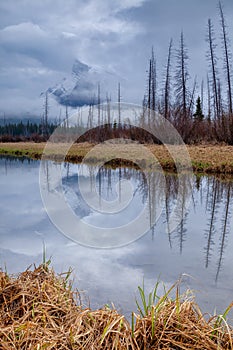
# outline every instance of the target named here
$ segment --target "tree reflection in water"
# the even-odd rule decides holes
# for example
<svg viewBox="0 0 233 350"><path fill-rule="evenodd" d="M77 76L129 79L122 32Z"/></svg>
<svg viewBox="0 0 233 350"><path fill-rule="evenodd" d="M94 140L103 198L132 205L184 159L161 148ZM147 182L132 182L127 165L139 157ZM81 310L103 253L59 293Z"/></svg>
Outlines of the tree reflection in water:
<svg viewBox="0 0 233 350"><path fill-rule="evenodd" d="M146 173L134 168L121 167L114 169L108 166L102 166L98 171L96 183L93 183L93 176L94 170L92 166L88 166L90 181L90 191L94 191L96 186L99 196L100 204L102 199L111 200L117 196L120 203L122 195L121 180L132 180L135 186L133 192L133 199L140 200L142 205L148 201L149 205L148 219L150 224L150 233L153 240L157 233L156 229L157 223L154 224L160 200L163 198L162 194L165 190L164 206L162 218L165 222L165 229L167 233L168 243L171 250L178 247L181 256L185 249L186 242L189 238L190 232L190 222L187 223L191 211L198 212L198 207L202 205L206 221L206 227L203 233L205 245L203 251L203 260L205 268L209 268L211 261L215 259L216 269L216 273L215 280L218 280L224 261L224 253L228 242L227 238L230 233L230 223L232 208L232 198L233 178L222 179L212 176L195 175L195 184L192 194L192 199L189 210L187 210L186 198L191 185L188 180L184 177L180 179L174 174L165 174L166 189L164 187L164 173L150 171ZM171 232L170 227L170 215L177 200L178 202L176 213L177 228ZM66 178L74 176L70 173L70 166L66 163ZM180 197L177 198L179 186L179 181L182 181ZM44 170L49 172L49 167ZM49 173L47 177L49 184Z"/></svg>

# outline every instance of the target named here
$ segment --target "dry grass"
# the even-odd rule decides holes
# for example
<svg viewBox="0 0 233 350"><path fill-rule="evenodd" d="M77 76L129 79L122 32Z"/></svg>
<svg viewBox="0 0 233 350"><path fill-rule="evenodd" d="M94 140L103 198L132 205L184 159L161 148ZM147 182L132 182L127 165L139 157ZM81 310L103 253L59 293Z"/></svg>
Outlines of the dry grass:
<svg viewBox="0 0 233 350"><path fill-rule="evenodd" d="M193 169L197 172L210 173L233 174L233 146L222 145L218 144L202 144L200 145L188 145L187 147L192 163ZM41 158L46 143L20 142L22 143L0 143L0 154L4 155L25 156L36 159ZM156 157L165 170L175 170L174 162L166 148L162 145L148 145L146 146ZM66 158L67 161L74 162L80 162L87 153L92 149L94 145L89 143L79 143L72 146ZM140 158L144 158L143 154L134 153L134 145L130 144L120 146L112 144L107 146L112 148L111 153L117 157L119 163L119 154L122 159L127 158L130 152L136 161L140 161ZM54 143L50 148L48 158L59 159L66 144ZM100 150L102 146L102 154L105 158L106 146L100 145ZM118 161L114 162L116 166ZM128 165L127 161L124 165ZM119 147L121 148L119 153Z"/></svg>
<svg viewBox="0 0 233 350"><path fill-rule="evenodd" d="M0 278L0 349L8 350L13 349L83 349L127 349L132 342L129 325L122 315L120 315L114 310L104 309L93 311L87 308L82 308L79 303L77 292L72 292L70 286L65 279L55 275L52 269L48 269L46 265L42 265L33 271L28 270L19 275L17 278L9 278L5 273L1 273Z"/></svg>
<svg viewBox="0 0 233 350"><path fill-rule="evenodd" d="M28 142L20 142L16 143L0 143L0 154L4 155L26 156L31 158L38 159L42 156L46 143L44 142L40 143ZM72 148L69 153L70 156L83 157L94 145L87 143L81 143L79 144L74 144ZM50 156L58 156L62 154L62 151L66 144L60 143L53 143L55 144L50 143Z"/></svg>
<svg viewBox="0 0 233 350"><path fill-rule="evenodd" d="M221 324L217 318L213 318L207 321L196 304L190 300L184 300L177 305L176 301L169 299L167 299L158 311L157 306L153 306L151 311L144 317L137 317L135 334L134 336L139 349L202 349L215 350L232 349L232 331L229 326Z"/></svg>
<svg viewBox="0 0 233 350"><path fill-rule="evenodd" d="M56 276L53 270L48 268L48 264L43 264L37 268L23 272L16 277L11 277L4 273L0 272L0 348L5 350L16 349L24 350L29 349L116 349L120 350L127 349L131 350L160 349L233 349L232 342L232 330L225 321L225 316L212 318L207 321L195 303L186 296L182 298L177 291L176 297L172 300L169 296L169 291L159 298L154 292L155 304L149 296L150 303L146 306L145 297L141 289L142 303L144 307L145 313L139 308L141 315L134 315L133 320L136 316L136 323L131 326L127 320L115 310L105 308L93 311L80 305L79 293L71 290L71 286L66 275Z"/></svg>

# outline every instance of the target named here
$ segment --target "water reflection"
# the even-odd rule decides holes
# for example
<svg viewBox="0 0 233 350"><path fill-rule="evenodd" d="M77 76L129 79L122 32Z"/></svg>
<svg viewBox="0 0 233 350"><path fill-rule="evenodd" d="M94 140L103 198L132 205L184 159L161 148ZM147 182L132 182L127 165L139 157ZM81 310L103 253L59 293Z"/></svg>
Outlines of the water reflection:
<svg viewBox="0 0 233 350"><path fill-rule="evenodd" d="M1 157L0 162L0 186L1 196L0 211L1 215L0 228L0 262L2 267L6 263L8 271L13 272L26 268L30 263L41 261L42 241L46 244L48 256L52 255L53 264L61 270L70 266L77 268L79 286L86 290L95 307L111 300L125 312L133 309L135 292L144 277L146 284L151 288L159 275L166 284L173 283L182 272L193 277L187 280L188 287L203 290L198 296L198 301L204 310L212 312L216 306L222 311L231 301L233 288L233 261L232 256L233 242L231 221L232 217L233 179L219 179L212 176L206 177L196 176L190 205L187 212L186 195L191 185L185 178L179 180L175 175L165 174L166 186L165 197L160 194L164 189L163 174L156 172L144 173L136 169L101 167L94 182L92 175L96 170L88 165L80 170L80 165L68 164L57 164L57 169L63 173L62 186L68 204L77 215L87 222L106 228L119 224L123 225L134 218L148 202L147 218L151 228L142 238L125 247L112 250L101 250L82 247L73 243L57 231L49 220L41 202L38 181L39 162L21 158L20 159ZM121 180L130 180L132 187L132 200L124 210L116 214L105 214L92 210L82 198L78 186L78 176L83 176L87 190L91 193L96 190L99 195L100 206L106 201L122 202L124 193ZM169 220L176 201L180 201L175 214L178 224L176 230L170 231ZM47 192L51 191L51 180L50 167L45 164L45 168ZM158 201L163 198L163 210L159 220L153 225L158 209ZM179 181L183 181L182 190L178 198Z"/></svg>
<svg viewBox="0 0 233 350"><path fill-rule="evenodd" d="M206 231L206 237L207 243L205 249L206 252L205 267L208 268L210 262L214 251L215 244L219 244L218 245L217 270L215 279L217 282L219 275L223 262L224 252L225 247L227 243L227 237L230 232L230 226L232 203L232 192L233 182L229 180L220 182L217 178L208 178L207 194L206 199L206 212L209 214L208 227ZM218 237L219 242L220 243L216 242Z"/></svg>
<svg viewBox="0 0 233 350"><path fill-rule="evenodd" d="M69 204L76 214L92 224L101 227L111 227L120 222L123 225L133 218L142 207L148 201L149 206L148 217L150 224L150 230L151 240L155 240L157 229L161 231L161 226L166 229L167 234L168 246L170 250L179 250L179 254L182 255L186 242L189 246L189 239L188 235L190 227L194 226L197 230L201 229L198 220L198 215L201 211L205 218L203 258L203 264L207 270L212 260L213 260L216 266L215 281L217 281L224 262L224 253L228 242L227 238L230 233L230 224L232 208L232 195L233 179L229 178L224 180L211 176L206 177L197 175L195 178L195 185L192 194L192 201L188 211L186 201L187 195L192 185L189 181L189 177L183 177L180 179L174 174L166 174L165 178L166 182L166 189L163 182L164 174L159 172L150 172L146 174L138 169L124 167L113 169L108 166L103 166L99 170L94 184L93 177L95 170L93 166L84 165L85 169L80 170L81 166L67 163L57 165L63 173L63 189L66 195L66 199ZM101 208L101 200L110 201L117 197L119 202L121 202L122 192L121 186L122 180L130 180L134 188L132 201L126 210L116 214L110 215L94 215L94 211L83 201L82 196L78 188L78 176L84 176L86 179L86 185L90 193L97 191L99 196L99 204ZM165 190L165 194L164 207L161 218L158 222L154 224L158 203L161 199L161 193ZM178 201L176 212L177 227L175 231L171 232L169 225L169 218L176 201ZM47 188L50 192L50 177L48 163L45 163L45 169L47 181ZM178 199L179 181L182 181L182 189L181 194ZM192 216L196 213L197 221L193 221Z"/></svg>

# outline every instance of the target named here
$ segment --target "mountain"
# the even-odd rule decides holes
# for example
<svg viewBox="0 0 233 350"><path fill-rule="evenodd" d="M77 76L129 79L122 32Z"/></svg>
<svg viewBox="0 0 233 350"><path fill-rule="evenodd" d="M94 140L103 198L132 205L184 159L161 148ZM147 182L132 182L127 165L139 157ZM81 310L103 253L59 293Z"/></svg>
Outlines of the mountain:
<svg viewBox="0 0 233 350"><path fill-rule="evenodd" d="M98 83L100 83L101 93L105 98L107 91L110 95L112 87L116 90L117 83L119 79L116 74L105 70L103 67L93 67L86 64L77 59L76 59L74 63L72 69L70 78L63 78L62 82L58 83L54 87L50 87L47 91L54 96L59 104L68 106L72 107L76 107L86 105L95 102L97 93L97 89Z"/></svg>

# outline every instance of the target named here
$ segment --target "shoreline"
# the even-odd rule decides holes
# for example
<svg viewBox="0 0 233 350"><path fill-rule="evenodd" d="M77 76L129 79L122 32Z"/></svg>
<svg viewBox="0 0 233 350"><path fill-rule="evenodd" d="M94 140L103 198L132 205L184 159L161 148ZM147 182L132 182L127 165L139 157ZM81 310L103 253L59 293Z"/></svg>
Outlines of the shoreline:
<svg viewBox="0 0 233 350"><path fill-rule="evenodd" d="M195 173L212 174L217 174L233 175L233 146L214 144L202 144L200 145L188 145L186 146L190 156L193 170ZM46 143L22 142L17 143L0 143L0 155L4 156L25 157L37 160L41 159ZM167 149L162 145L146 144L148 145L143 145L157 158L163 170L169 172L176 172L175 164ZM86 142L82 143L74 144L70 149L65 159L65 161L73 163L81 163L88 152L92 150L95 145ZM115 159L107 163L112 167L127 166L132 166L137 167L133 162L126 159L127 154L132 151L132 144L122 144L121 157L117 157L117 151L119 155L119 146L114 144L110 146ZM46 158L58 161L63 161L62 149L68 145L65 143L51 145L50 154ZM143 163L143 155L138 155L136 154L135 158L138 164ZM94 156L92 159L93 163L97 160Z"/></svg>

